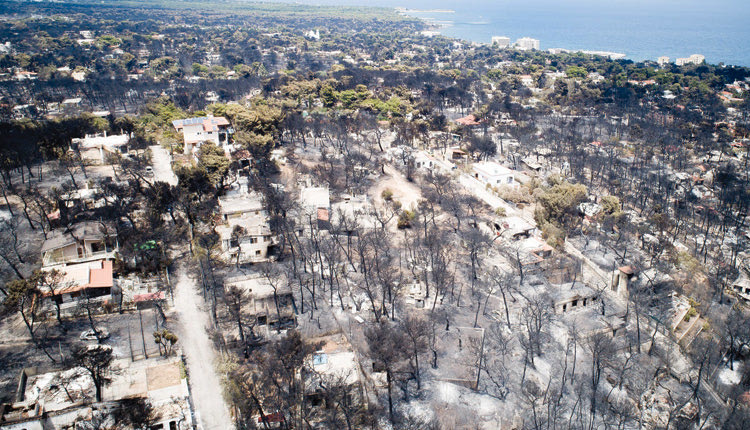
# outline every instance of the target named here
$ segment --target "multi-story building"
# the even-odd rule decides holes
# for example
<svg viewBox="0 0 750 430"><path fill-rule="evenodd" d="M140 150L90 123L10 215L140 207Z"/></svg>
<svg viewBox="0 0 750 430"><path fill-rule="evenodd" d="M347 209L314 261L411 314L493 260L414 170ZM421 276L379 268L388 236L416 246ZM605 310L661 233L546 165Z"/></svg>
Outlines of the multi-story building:
<svg viewBox="0 0 750 430"><path fill-rule="evenodd" d="M698 54L694 54L689 57L685 58L677 58L676 61L676 65L681 66L685 65L690 64L698 65L703 63L705 61L705 57L702 55Z"/></svg>
<svg viewBox="0 0 750 430"><path fill-rule="evenodd" d="M540 40L527 37L523 37L516 41L515 46L517 49L526 50L540 50Z"/></svg>
<svg viewBox="0 0 750 430"><path fill-rule="evenodd" d="M211 115L204 117L199 117L172 121L176 131L183 133L183 137L185 149L185 153L189 154L193 147L199 143L208 142L214 143L218 146L228 143L229 137L232 132L229 121L223 117L214 117Z"/></svg>
<svg viewBox="0 0 750 430"><path fill-rule="evenodd" d="M215 228L221 239L221 247L226 259L231 262L242 263L264 262L268 257L268 249L273 243L272 235L268 222L268 215L264 207L261 195L256 193L219 198L219 209L223 224Z"/></svg>
<svg viewBox="0 0 750 430"><path fill-rule="evenodd" d="M510 46L511 40L509 37L503 36L492 36L491 41L492 45L495 45L499 48L506 48Z"/></svg>
<svg viewBox="0 0 750 430"><path fill-rule="evenodd" d="M90 221L76 224L69 228L56 229L48 233L48 238L44 242L41 250L43 267L64 266L68 264L81 263L96 260L106 259L111 260L115 258L118 248L115 232L104 223Z"/></svg>

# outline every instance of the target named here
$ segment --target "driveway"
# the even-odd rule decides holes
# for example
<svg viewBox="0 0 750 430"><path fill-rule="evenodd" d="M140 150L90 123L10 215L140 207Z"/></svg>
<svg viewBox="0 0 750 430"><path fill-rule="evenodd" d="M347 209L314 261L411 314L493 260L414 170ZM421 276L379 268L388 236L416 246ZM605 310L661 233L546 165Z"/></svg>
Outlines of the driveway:
<svg viewBox="0 0 750 430"><path fill-rule="evenodd" d="M158 145L155 145L150 147L152 155L152 161L154 172L154 176L155 180L165 182L171 185L177 185L178 181L176 176L173 172L171 166L171 157L167 150Z"/></svg>

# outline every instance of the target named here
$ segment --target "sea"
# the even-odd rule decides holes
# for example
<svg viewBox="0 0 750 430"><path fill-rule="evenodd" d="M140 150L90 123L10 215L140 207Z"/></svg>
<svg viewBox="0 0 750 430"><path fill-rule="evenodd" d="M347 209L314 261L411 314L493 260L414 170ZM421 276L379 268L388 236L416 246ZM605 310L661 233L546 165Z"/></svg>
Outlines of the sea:
<svg viewBox="0 0 750 430"><path fill-rule="evenodd" d="M525 36L540 40L540 49L559 48L574 50L603 51L621 53L633 61L654 60L662 56L676 58L699 54L704 55L708 63L750 67L750 0L468 0L460 1L438 0L298 0L294 3L314 5L345 5L374 6L405 9L407 15L423 19L440 27L439 31L444 35L474 42L490 43L492 36L507 36L513 41Z"/></svg>

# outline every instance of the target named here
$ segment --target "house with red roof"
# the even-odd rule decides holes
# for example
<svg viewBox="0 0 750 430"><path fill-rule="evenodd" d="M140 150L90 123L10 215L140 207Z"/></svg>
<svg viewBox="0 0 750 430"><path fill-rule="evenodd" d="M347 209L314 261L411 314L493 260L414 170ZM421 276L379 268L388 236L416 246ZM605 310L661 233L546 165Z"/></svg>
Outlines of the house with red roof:
<svg viewBox="0 0 750 430"><path fill-rule="evenodd" d="M173 120L173 126L177 132L182 132L186 154L189 154L193 147L204 142L211 142L218 146L227 144L230 136L233 131L229 122L226 118L209 115L204 117L199 117L177 120Z"/></svg>
<svg viewBox="0 0 750 430"><path fill-rule="evenodd" d="M459 124L460 125L471 127L480 125L481 123L477 118L475 115L471 114L464 117L456 119L455 122Z"/></svg>
<svg viewBox="0 0 750 430"><path fill-rule="evenodd" d="M75 302L84 295L90 298L110 297L114 285L113 264L112 260L98 260L77 264L73 264L58 268L61 275L55 285L51 287L44 285L40 286L42 297L48 298L60 304ZM53 270L49 268L42 268L46 271Z"/></svg>

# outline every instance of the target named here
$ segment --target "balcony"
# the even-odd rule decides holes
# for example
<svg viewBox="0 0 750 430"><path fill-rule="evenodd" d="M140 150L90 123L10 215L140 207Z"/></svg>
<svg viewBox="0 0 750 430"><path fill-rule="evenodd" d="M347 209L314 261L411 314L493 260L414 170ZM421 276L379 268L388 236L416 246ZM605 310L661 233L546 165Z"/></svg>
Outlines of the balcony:
<svg viewBox="0 0 750 430"><path fill-rule="evenodd" d="M97 260L106 259L115 259L117 252L117 248L108 248L101 251L91 252L85 251L74 257L56 256L53 250L45 253L44 254L42 263L43 267L81 263Z"/></svg>

